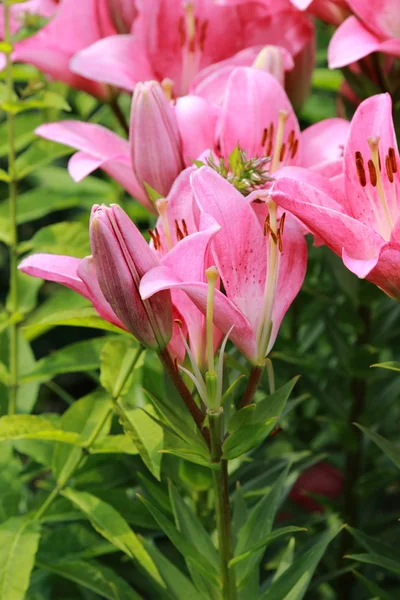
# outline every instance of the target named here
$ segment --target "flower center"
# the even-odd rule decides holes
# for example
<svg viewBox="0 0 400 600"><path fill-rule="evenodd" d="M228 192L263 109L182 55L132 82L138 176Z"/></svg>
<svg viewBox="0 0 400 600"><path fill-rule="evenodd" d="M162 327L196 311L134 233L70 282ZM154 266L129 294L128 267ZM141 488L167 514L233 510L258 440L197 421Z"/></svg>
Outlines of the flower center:
<svg viewBox="0 0 400 600"><path fill-rule="evenodd" d="M376 135L367 139L370 151L370 157L366 164L360 151L355 151L355 164L360 185L363 187L376 221L377 225L377 230L387 242L390 238L392 229L397 216L397 204L396 179L398 171L398 167L394 148L390 147L383 162L383 169L379 149L380 138Z"/></svg>

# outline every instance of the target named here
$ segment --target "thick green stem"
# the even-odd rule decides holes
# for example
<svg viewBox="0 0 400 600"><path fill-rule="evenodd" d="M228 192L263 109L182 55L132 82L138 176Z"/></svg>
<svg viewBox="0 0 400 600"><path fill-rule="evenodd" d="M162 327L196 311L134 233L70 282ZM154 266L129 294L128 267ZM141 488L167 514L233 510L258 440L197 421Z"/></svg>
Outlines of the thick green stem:
<svg viewBox="0 0 400 600"><path fill-rule="evenodd" d="M222 459L222 419L223 409L221 408L216 411L208 411L209 426L210 430L211 456L213 463L219 463L220 467L218 470L213 470L213 477L215 504L216 520L218 539L223 595L223 600L236 600L236 596L235 574L234 569L229 569L229 562L233 555L230 508L228 482L227 461Z"/></svg>
<svg viewBox="0 0 400 600"><path fill-rule="evenodd" d="M117 402L121 394L131 372L137 363L144 349L141 345L135 354L129 367L126 371L126 374L112 398L113 404L108 411L104 414L103 418L99 421L87 440L82 446L82 450L80 458L75 462L70 470L64 474L63 478L58 481L55 487L34 515L32 520L38 521L43 515L52 503L58 496L75 472L81 465L85 457L85 455L96 440L113 410L114 408L119 415L120 413L120 408Z"/></svg>
<svg viewBox="0 0 400 600"><path fill-rule="evenodd" d="M9 198L10 248L10 309L12 316L16 315L18 308L18 296L17 273L18 255L17 250L18 242L16 208L17 191L15 173L15 131L14 114L10 110L7 115L8 127L8 164L9 186ZM17 325L12 318L9 330L9 370L10 374L9 393L8 412L10 415L16 413L16 403L19 384L18 363L18 330ZM7 101L10 107L12 105L14 91L13 80L12 63L10 53L6 53L6 72ZM4 41L11 47L12 42L10 24L10 8L9 1L5 0L4 5Z"/></svg>
<svg viewBox="0 0 400 600"><path fill-rule="evenodd" d="M260 366L254 366L251 371L247 386L242 399L240 406L241 409L249 405L251 402L257 389L264 367Z"/></svg>

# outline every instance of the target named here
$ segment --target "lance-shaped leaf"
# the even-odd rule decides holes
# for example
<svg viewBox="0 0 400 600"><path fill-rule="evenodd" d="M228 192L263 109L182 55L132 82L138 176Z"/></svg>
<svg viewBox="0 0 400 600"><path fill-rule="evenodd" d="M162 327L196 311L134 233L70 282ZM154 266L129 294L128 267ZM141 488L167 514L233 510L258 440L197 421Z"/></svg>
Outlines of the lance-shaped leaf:
<svg viewBox="0 0 400 600"><path fill-rule="evenodd" d="M162 587L166 587L153 561L143 546L141 542L118 511L110 505L91 494L68 488L63 493L73 504L85 514L95 529L104 537L123 552L136 561L152 580Z"/></svg>
<svg viewBox="0 0 400 600"><path fill-rule="evenodd" d="M33 568L40 537L40 530L38 524L27 520L22 517L12 517L0 526L0 598L3 600L24 600L27 588L29 584L31 572Z"/></svg>
<svg viewBox="0 0 400 600"><path fill-rule="evenodd" d="M371 439L375 444L381 448L381 449L399 469L400 467L400 448L375 432L371 430L356 423L355 425Z"/></svg>

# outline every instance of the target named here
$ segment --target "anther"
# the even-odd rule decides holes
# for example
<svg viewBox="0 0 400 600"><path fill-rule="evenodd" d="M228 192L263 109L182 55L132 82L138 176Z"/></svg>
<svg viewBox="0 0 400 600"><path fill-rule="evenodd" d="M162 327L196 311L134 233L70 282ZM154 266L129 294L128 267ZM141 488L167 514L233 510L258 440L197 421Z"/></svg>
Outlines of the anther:
<svg viewBox="0 0 400 600"><path fill-rule="evenodd" d="M295 136L295 131L292 129L289 134L287 142L289 148L290 150L294 142Z"/></svg>
<svg viewBox="0 0 400 600"><path fill-rule="evenodd" d="M178 327L182 329L183 327L183 323L181 319L174 319L174 321L178 326Z"/></svg>
<svg viewBox="0 0 400 600"><path fill-rule="evenodd" d="M268 138L268 130L269 129L265 128L263 130L261 142L261 146L265 146L266 143Z"/></svg>
<svg viewBox="0 0 400 600"><path fill-rule="evenodd" d="M391 183L393 183L394 179L393 175L392 164L389 155L386 155L385 159L385 163L387 175L390 182Z"/></svg>
<svg viewBox="0 0 400 600"><path fill-rule="evenodd" d="M186 32L185 28L184 19L183 17L180 17L178 25L179 39L179 43L181 48L182 47L185 45L186 39Z"/></svg>
<svg viewBox="0 0 400 600"><path fill-rule="evenodd" d="M272 149L273 143L272 138L269 138L268 145L266 149L265 154L266 156L270 157L272 153Z"/></svg>
<svg viewBox="0 0 400 600"><path fill-rule="evenodd" d="M158 241L157 237L153 232L153 231L149 229L148 232L151 237L152 240L154 245L155 250L158 250Z"/></svg>
<svg viewBox="0 0 400 600"><path fill-rule="evenodd" d="M299 140L297 139L295 139L293 143L291 154L291 159L295 159L294 158L296 155L298 148Z"/></svg>
<svg viewBox="0 0 400 600"><path fill-rule="evenodd" d="M270 215L268 214L265 219L264 224L263 231L263 235L266 236L268 231L270 230Z"/></svg>
<svg viewBox="0 0 400 600"><path fill-rule="evenodd" d="M200 51L203 52L207 35L207 33L209 22L210 21L206 20L201 24L199 39L199 43Z"/></svg>
<svg viewBox="0 0 400 600"><path fill-rule="evenodd" d="M284 159L285 152L286 148L286 144L284 143L283 142L280 152L279 160L281 163Z"/></svg>
<svg viewBox="0 0 400 600"><path fill-rule="evenodd" d="M370 181L372 186L375 187L376 187L377 183L377 174L375 166L372 160L370 158L368 161L368 166Z"/></svg>
<svg viewBox="0 0 400 600"><path fill-rule="evenodd" d="M177 220L175 218L175 226L176 236L179 242L180 241L185 237L180 228Z"/></svg>
<svg viewBox="0 0 400 600"><path fill-rule="evenodd" d="M388 151L391 164L392 170L393 173L397 173L398 169L396 159L395 152L393 147L390 147Z"/></svg>
<svg viewBox="0 0 400 600"><path fill-rule="evenodd" d="M281 217L279 226L280 234L283 235L284 229L285 220L286 216L286 213L283 213Z"/></svg>
<svg viewBox="0 0 400 600"><path fill-rule="evenodd" d="M185 220L186 219L183 219L181 220L182 224L183 232L185 237L187 237L189 235L187 227Z"/></svg>
<svg viewBox="0 0 400 600"><path fill-rule="evenodd" d="M367 182L366 180L366 176L364 166L363 159L361 155L359 152L356 152L356 160L355 162L359 181L362 187L365 187ZM360 155L358 158L357 154L359 154Z"/></svg>

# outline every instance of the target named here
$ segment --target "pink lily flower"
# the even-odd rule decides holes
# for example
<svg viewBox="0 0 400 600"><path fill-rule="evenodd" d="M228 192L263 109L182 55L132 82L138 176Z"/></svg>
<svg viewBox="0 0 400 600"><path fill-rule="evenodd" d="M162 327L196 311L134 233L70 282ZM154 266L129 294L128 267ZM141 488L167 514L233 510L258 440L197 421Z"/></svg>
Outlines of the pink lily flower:
<svg viewBox="0 0 400 600"><path fill-rule="evenodd" d="M389 94L380 94L365 100L358 108L352 120L344 155L344 179L345 197L336 196L326 188L322 190L311 174L307 172L300 181L290 175L286 178L283 171L272 187L272 196L279 206L289 211L305 224L308 229L341 257L346 267L360 278L365 278L376 285L391 297L399 299L400 295L400 200L399 156L391 113L392 103Z"/></svg>
<svg viewBox="0 0 400 600"><path fill-rule="evenodd" d="M200 227L197 208L194 198L190 180L191 174L198 169L192 166L184 170L175 181L167 198L158 200L156 204L160 215L153 232L150 232L152 237L152 244L161 262L168 255L168 262L172 263L176 260L183 260L182 268L190 269L191 276L198 281L205 282L206 278L205 274L206 270L211 264L208 254L199 253L198 241L206 236L209 241L221 228L207 215L202 215ZM206 324L204 315L183 291L174 288L171 292L173 304L179 313L188 335L188 345L193 360L201 373L204 369L206 364ZM214 334L215 352L221 340L221 333L215 327Z"/></svg>
<svg viewBox="0 0 400 600"><path fill-rule="evenodd" d="M90 227L91 248L94 255L81 260L73 257L47 254L34 254L24 259L18 267L22 272L67 286L91 301L95 309L101 317L120 328L131 332L144 346L156 349L163 349L167 344L172 355L183 361L186 350L182 341L187 332L187 325L191 324L190 317L187 324L184 317L190 316L196 308L188 308L188 301L177 301L177 305L172 305L170 292L164 292L153 297L150 302L142 300L139 294L139 283L145 272L159 264L160 247L156 252L154 247L149 246L137 228L119 206L113 204L110 208L93 206ZM204 276L203 268L210 240L219 228L208 218L202 218L201 230L188 235L178 243L183 245L181 252L189 259L190 268ZM181 322L181 327L173 326L173 318ZM169 246L164 246L162 252L167 255Z"/></svg>
<svg viewBox="0 0 400 600"><path fill-rule="evenodd" d="M335 118L324 120L301 132L294 110L284 90L271 74L251 68L239 67L231 73L227 86L216 135L219 155L227 158L238 143L240 148L246 151L248 157L271 157L272 161L265 166L267 174L275 173L280 168L290 166L303 166L334 178L341 174L343 165L343 148L349 131L349 122L343 119Z"/></svg>
<svg viewBox="0 0 400 600"><path fill-rule="evenodd" d="M234 65L237 61L248 60L244 64L251 65L259 52L266 44L283 46L293 56L300 52L313 36L313 25L307 17L294 10L272 14L262 6L255 4L253 10L249 11L244 7L217 6L213 0L193 0L185 2L174 0L137 0L138 14L130 35L114 36L101 40L78 53L71 62L71 69L81 76L132 91L138 81L152 79L161 81L167 77L174 82L174 96L181 96L193 91L191 85L204 69L218 63L225 70L227 59L232 59ZM238 52L248 49L248 53L239 57Z"/></svg>
<svg viewBox="0 0 400 600"><path fill-rule="evenodd" d="M16 43L12 55L13 61L18 61L34 65L49 77L63 81L72 87L83 90L103 100L107 99L110 93L105 85L89 80L71 71L69 63L72 57L79 51L102 38L116 33L115 27L110 17L108 4L109 0L63 0L54 18L34 35Z"/></svg>
<svg viewBox="0 0 400 600"><path fill-rule="evenodd" d="M363 0L348 0L348 5L355 14L346 19L332 37L328 51L328 59L330 68L339 68L350 64L375 52L379 52L398 57L400 56L400 31L399 8L398 0L372 0L367 2Z"/></svg>
<svg viewBox="0 0 400 600"><path fill-rule="evenodd" d="M211 215L222 228L211 240L212 258L224 285L225 294L216 289L214 301L214 323L218 329L229 337L242 353L254 364L261 364L274 343L283 317L300 288L305 275L307 250L304 237L295 221L289 219L288 227L283 234L283 221L281 217L277 242L280 249L279 254L271 257L268 227L261 224L246 199L227 181L210 168L202 167L191 174L191 185L193 194L201 214ZM148 272L141 281L140 290L142 298L148 298L162 290L169 289L183 290L202 312L206 315L208 285L192 276L191 269L181 251L182 246L178 245L170 254L162 258L159 266Z"/></svg>

